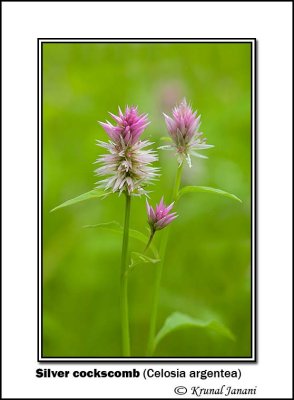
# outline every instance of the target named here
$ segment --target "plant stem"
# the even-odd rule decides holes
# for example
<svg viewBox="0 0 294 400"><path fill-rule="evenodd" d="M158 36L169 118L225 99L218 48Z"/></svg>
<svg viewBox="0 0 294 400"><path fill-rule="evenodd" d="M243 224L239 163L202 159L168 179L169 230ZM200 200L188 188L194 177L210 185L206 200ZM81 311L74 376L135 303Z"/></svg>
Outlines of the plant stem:
<svg viewBox="0 0 294 400"><path fill-rule="evenodd" d="M160 262L157 266L156 271L155 284L152 305L150 323L148 342L147 349L147 356L152 356L154 349L154 342L156 331L156 324L158 307L160 290L161 280L165 258L167 245L169 236L169 232L170 226L167 226L162 235L159 253L160 255ZM183 163L178 166L173 190L172 195L172 201L176 201L178 196L178 192L180 187L183 167Z"/></svg>
<svg viewBox="0 0 294 400"><path fill-rule="evenodd" d="M148 242L146 245L145 250L144 248L144 253L147 251L152 241L156 231L155 230L151 232L150 235Z"/></svg>
<svg viewBox="0 0 294 400"><path fill-rule="evenodd" d="M177 199L180 186L181 182L183 166L183 162L178 166L177 170L174 187L173 190L172 197L171 201L176 201Z"/></svg>
<svg viewBox="0 0 294 400"><path fill-rule="evenodd" d="M128 306L128 275L127 271L128 251L129 227L130 213L131 197L126 193L125 216L124 227L122 248L121 263L121 316L122 338L122 342L123 356L130 356L130 340L129 329Z"/></svg>

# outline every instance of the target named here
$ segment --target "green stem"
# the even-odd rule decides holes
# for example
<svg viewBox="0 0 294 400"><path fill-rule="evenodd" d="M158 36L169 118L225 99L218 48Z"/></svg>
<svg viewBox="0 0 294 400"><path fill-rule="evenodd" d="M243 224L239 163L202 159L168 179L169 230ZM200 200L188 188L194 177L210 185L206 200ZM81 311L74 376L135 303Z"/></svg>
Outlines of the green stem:
<svg viewBox="0 0 294 400"><path fill-rule="evenodd" d="M123 238L122 250L121 261L121 320L122 336L122 340L123 356L130 356L130 340L129 329L128 306L128 298L127 294L128 290L128 276L127 271L128 249L129 231L130 209L131 201L131 197L126 193L125 216Z"/></svg>
<svg viewBox="0 0 294 400"><path fill-rule="evenodd" d="M156 331L156 326L158 307L160 290L161 284L161 280L163 269L166 252L167 245L169 236L169 230L170 226L167 226L162 234L162 236L159 253L160 257L160 263L157 265L156 272L154 291L151 312L150 324L148 341L147 350L147 356L152 356L154 349L154 342ZM183 167L183 163L178 166L173 190L172 195L172 201L176 201L178 196L178 192L180 187Z"/></svg>
<svg viewBox="0 0 294 400"><path fill-rule="evenodd" d="M144 253L146 253L152 241L156 231L155 230L151 232L150 235L148 242L146 245L145 250L144 248Z"/></svg>
<svg viewBox="0 0 294 400"><path fill-rule="evenodd" d="M177 170L174 187L173 190L172 197L171 201L176 201L177 199L180 186L181 182L183 167L183 162L178 166Z"/></svg>

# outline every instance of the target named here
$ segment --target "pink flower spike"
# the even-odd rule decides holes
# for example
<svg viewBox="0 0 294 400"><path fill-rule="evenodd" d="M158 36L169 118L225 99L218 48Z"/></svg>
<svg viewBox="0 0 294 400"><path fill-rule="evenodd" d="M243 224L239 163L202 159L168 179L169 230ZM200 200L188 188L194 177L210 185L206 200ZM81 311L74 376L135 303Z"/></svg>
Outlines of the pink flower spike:
<svg viewBox="0 0 294 400"><path fill-rule="evenodd" d="M200 116L197 115L197 111L193 111L190 105L188 105L186 99L183 99L179 106L176 106L173 110L173 118L163 113L167 129L173 141L173 144L161 147L159 148L168 150L175 149L178 159L180 165L185 159L190 167L191 167L190 155L199 155L194 151L212 147L212 145L207 145L206 140L199 131L200 121Z"/></svg>
<svg viewBox="0 0 294 400"><path fill-rule="evenodd" d="M112 113L109 113L116 123L118 125L114 126L110 122L105 123L99 122L111 139L116 143L120 141L120 137L122 137L126 145L132 145L138 142L139 138L149 123L147 114L143 114L139 115L137 107L133 106L126 106L124 115L119 106L119 114L118 116Z"/></svg>
<svg viewBox="0 0 294 400"><path fill-rule="evenodd" d="M158 175L158 169L150 164L157 160L157 154L151 149L145 149L152 144L146 140L140 140L140 137L146 127L149 123L147 114L139 114L136 106L126 106L124 115L120 108L118 108L118 116L111 113L109 113L115 122L113 124L108 121L99 123L105 131L111 140L108 143L97 141L98 146L108 150L109 154L101 155L96 162L102 164L95 172L99 176L104 176L106 178L97 182L98 188L103 188L107 191L118 192L120 193L125 192L129 195L147 195L148 191L145 189L146 185L153 182Z"/></svg>
<svg viewBox="0 0 294 400"><path fill-rule="evenodd" d="M177 218L177 214L175 212L173 213L169 213L173 207L174 203L173 203L168 206L165 205L162 197L159 204L157 204L154 210L149 204L147 200L146 201L148 223L151 229L152 234L153 233L158 230L162 229L168 225L176 218Z"/></svg>

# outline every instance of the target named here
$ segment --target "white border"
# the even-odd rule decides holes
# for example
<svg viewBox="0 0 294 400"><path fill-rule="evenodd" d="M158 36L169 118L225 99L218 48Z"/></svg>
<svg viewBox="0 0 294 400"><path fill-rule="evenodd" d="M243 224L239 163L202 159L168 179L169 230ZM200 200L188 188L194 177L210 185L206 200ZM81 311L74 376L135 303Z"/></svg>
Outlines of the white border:
<svg viewBox="0 0 294 400"><path fill-rule="evenodd" d="M256 230L255 199L255 183L256 167L255 152L256 154L255 143L256 134L255 127L256 113L255 102L255 78L256 76L255 65L256 43L254 38L242 39L232 39L228 38L224 39L197 39L166 39L162 38L158 39L134 39L130 38L118 39L89 39L85 38L81 39L73 39L40 38L38 41L38 54L39 52L38 65L39 78L38 85L38 95L39 99L38 106L38 135L39 145L38 150L39 154L38 177L39 190L38 197L38 206L39 212L38 217L39 223L38 228L39 232L38 239L38 274L39 278L38 283L39 286L38 291L38 341L39 345L38 350L38 360L44 362L109 362L122 362L126 363L133 362L167 362L165 363L186 361L187 363L191 362L252 362L256 361L256 339L257 333L255 328L256 318L255 312L256 306L255 289L256 281L255 283L256 268L255 263L256 257L255 228ZM251 309L251 332L252 342L251 347L252 353L252 357L244 358L240 357L224 358L218 358L176 357L115 357L91 358L83 357L71 358L42 357L41 312L42 314L41 303L42 287L41 276L42 255L41 246L41 212L42 208L41 199L41 173L42 169L41 150L41 131L42 127L41 112L41 81L42 77L41 64L41 48L42 44L48 42L64 42L68 43L75 42L109 43L114 42L119 42L123 43L128 42L146 42L150 43L171 42L211 43L222 42L251 43L251 58L252 62L251 67L252 74L251 81L251 146L252 163L251 180L251 197L252 201L251 220L252 225L251 234L252 257L251 262L251 281L252 289L251 298L252 302Z"/></svg>

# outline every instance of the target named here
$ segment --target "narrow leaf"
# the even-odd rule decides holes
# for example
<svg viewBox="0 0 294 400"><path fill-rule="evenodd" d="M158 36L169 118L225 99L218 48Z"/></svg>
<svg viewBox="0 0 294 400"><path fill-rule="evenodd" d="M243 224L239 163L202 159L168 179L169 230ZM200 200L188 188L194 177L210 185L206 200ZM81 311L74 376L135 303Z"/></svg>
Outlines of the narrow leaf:
<svg viewBox="0 0 294 400"><path fill-rule="evenodd" d="M155 339L154 345L154 349L162 339L172 332L182 329L194 327L195 328L200 328L212 330L222 336L234 341L235 338L231 331L224 325L218 321L214 320L205 321L196 319L188 315L179 312L175 312L168 317L165 321L162 327L158 333Z"/></svg>
<svg viewBox="0 0 294 400"><path fill-rule="evenodd" d="M91 199L95 199L107 196L107 194L105 191L97 189L95 189L78 196L63 203L52 209L51 212L52 212L60 208L66 207L83 201Z"/></svg>
<svg viewBox="0 0 294 400"><path fill-rule="evenodd" d="M180 190L178 194L178 199L183 195L187 193L203 192L221 195L225 197L227 197L242 203L242 200L240 199L236 196L235 195L222 190L210 187L202 186L186 186L181 189Z"/></svg>
<svg viewBox="0 0 294 400"><path fill-rule="evenodd" d="M112 231L116 233L121 233L123 228L117 221L110 221L112 222L108 222L91 225L86 225L82 227L87 228L99 228L104 229L108 231Z"/></svg>
<svg viewBox="0 0 294 400"><path fill-rule="evenodd" d="M85 228L98 228L106 230L115 233L123 235L123 228L117 221L113 221L108 223L103 223L92 225L87 225L83 227ZM134 239L138 240L146 246L147 243L149 238L145 235L139 231L133 229L129 229L129 236ZM152 251L155 258L156 259L158 259L158 252L156 248L153 243L151 243L150 248Z"/></svg>
<svg viewBox="0 0 294 400"><path fill-rule="evenodd" d="M133 268L136 265L143 263L150 263L155 264L160 262L160 259L156 258L151 258L147 256L144 254L137 252L132 252L131 255L131 262L129 266L129 268Z"/></svg>

